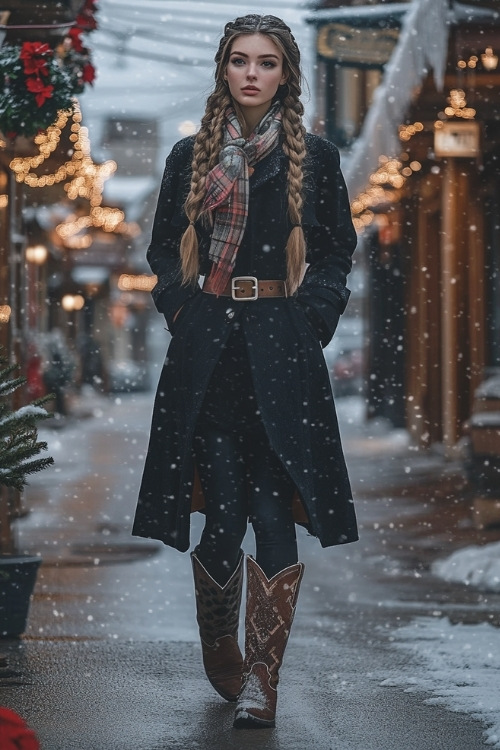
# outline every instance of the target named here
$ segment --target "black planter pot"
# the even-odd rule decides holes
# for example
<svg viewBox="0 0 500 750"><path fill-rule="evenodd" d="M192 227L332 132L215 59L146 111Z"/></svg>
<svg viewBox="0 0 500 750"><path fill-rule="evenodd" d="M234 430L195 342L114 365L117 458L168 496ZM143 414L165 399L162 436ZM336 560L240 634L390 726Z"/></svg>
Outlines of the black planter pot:
<svg viewBox="0 0 500 750"><path fill-rule="evenodd" d="M31 595L35 585L38 569L41 562L41 557L22 555L0 555L0 638L16 637L22 634L25 630Z"/></svg>

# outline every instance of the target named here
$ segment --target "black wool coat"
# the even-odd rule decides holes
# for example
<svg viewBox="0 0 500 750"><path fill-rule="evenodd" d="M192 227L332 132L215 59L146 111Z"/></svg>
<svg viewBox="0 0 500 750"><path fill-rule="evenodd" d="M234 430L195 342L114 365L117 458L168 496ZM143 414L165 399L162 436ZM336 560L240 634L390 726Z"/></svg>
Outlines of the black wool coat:
<svg viewBox="0 0 500 750"><path fill-rule="evenodd" d="M163 313L172 335L155 400L149 444L133 530L134 535L159 539L183 552L190 547L190 510L203 507L192 451L193 436L202 401L215 366L236 321L244 332L257 401L270 443L297 488L296 517L325 547L354 541L358 538L354 509L328 373L321 349L332 337L349 296L346 282L356 241L345 184L340 170L338 149L330 142L308 133L306 143L303 224L307 245L307 271L296 295L286 298L271 298L242 302L201 292L200 287L182 286L180 276L179 242L188 223L183 207L189 188L194 137L177 142L167 160L147 258L158 280L152 294L158 310ZM251 275L261 279L286 279L285 245L291 228L287 213L287 159L280 144L256 165L250 180L249 216L233 275ZM196 225L200 243L201 274L209 274L209 229Z"/></svg>

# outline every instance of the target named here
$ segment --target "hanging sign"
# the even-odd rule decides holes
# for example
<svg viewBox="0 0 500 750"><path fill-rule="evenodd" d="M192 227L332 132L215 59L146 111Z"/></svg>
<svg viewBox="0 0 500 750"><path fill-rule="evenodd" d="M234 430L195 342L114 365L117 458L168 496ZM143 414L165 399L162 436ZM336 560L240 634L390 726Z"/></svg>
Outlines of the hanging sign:
<svg viewBox="0 0 500 750"><path fill-rule="evenodd" d="M437 157L451 157L474 158L478 157L480 153L480 127L478 122L474 121L461 122L453 121L445 121L439 124L442 126L434 129L434 152Z"/></svg>
<svg viewBox="0 0 500 750"><path fill-rule="evenodd" d="M342 23L329 23L319 27L317 39L317 51L322 57L332 59L339 63L349 65L361 64L365 66L382 66L386 64L390 57L397 41L399 34L399 28L356 28Z"/></svg>

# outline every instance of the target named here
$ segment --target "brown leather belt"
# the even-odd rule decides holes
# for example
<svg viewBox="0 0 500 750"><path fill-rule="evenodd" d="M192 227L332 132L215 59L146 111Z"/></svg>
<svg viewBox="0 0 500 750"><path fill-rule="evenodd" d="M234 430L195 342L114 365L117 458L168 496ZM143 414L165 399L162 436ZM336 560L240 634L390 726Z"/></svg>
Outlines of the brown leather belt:
<svg viewBox="0 0 500 750"><path fill-rule="evenodd" d="M240 276L232 278L220 295L230 297L236 301L254 301L260 298L287 297L286 286L286 282L282 280L259 280L255 277L251 276ZM204 293L216 294L208 276L204 282L202 289Z"/></svg>

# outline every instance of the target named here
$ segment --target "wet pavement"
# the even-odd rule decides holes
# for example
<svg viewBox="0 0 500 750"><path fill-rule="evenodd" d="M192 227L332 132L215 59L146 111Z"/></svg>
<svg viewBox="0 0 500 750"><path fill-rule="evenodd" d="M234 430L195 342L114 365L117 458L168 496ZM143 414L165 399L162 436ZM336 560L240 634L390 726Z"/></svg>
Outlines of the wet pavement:
<svg viewBox="0 0 500 750"><path fill-rule="evenodd" d="M394 629L421 615L447 616L454 622L500 622L500 597L441 582L429 574L430 562L462 545L493 540L498 532L478 533L471 525L467 487L458 464L445 463L440 455L423 456L408 449L402 434L384 431L384 426L362 427L355 403L338 403L361 529L360 543L324 550L301 530L298 544L306 572L294 626L281 675L277 729L258 732L232 730L233 707L215 695L203 674L194 613L194 601L189 557L150 541L131 539L129 532L146 444L152 395L144 394L112 399L97 399L90 410L93 415L47 434L57 467L33 478L24 500L31 513L19 523L19 548L43 557L26 633L21 640L0 642L0 653L8 662L0 672L0 703L18 711L38 733L43 750L182 750L245 750L478 750L484 747L484 725L470 716L451 713L438 706L424 704L426 695L380 685L385 680L412 672L411 657L392 646ZM194 516L192 540L195 544L201 529L201 516ZM254 551L250 536L245 551Z"/></svg>

